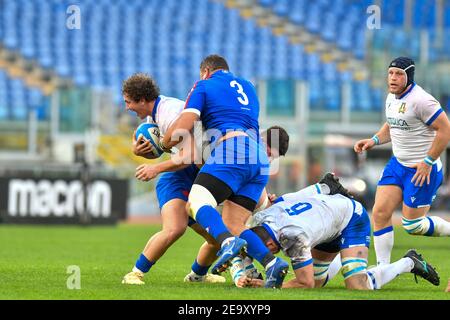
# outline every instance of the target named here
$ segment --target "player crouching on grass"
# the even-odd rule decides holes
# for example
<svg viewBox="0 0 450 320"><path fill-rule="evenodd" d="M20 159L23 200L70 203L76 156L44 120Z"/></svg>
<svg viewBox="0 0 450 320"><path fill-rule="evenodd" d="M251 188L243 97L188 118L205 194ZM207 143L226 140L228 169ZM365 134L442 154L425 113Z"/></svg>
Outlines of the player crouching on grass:
<svg viewBox="0 0 450 320"><path fill-rule="evenodd" d="M402 259L390 264L380 265L367 271L368 250L370 242L370 221L366 210L359 202L339 194L335 195L324 195L302 190L298 192L287 194L277 199L271 207L255 214L253 231L260 237L273 254L281 250L290 258L295 274L295 278L283 284L283 288L307 288L322 287L335 275L329 273L329 267L335 257L340 253L342 265L342 272L347 289L368 290L379 289L400 274L410 272L425 279L437 287L440 281L437 273L433 267L429 264L413 249L409 250ZM264 281L243 276L238 281L239 286L260 287L264 285Z"/></svg>
<svg viewBox="0 0 450 320"><path fill-rule="evenodd" d="M240 255L232 259L230 264L224 265L220 271L224 272L229 266L230 270L230 274L237 287L242 287L241 283L239 280L241 277L246 276L250 278L263 280L262 274L256 269L253 263L253 259L249 256L241 253ZM301 190L300 192L313 195L318 194L331 195L340 194L349 198L353 198L346 188L344 188L337 177L332 173L326 173L322 179L317 183ZM267 208L278 198L276 195L271 195L264 192L264 196L269 200L264 205L258 206L257 210L255 210L254 214ZM330 270L334 269L329 272L334 274L338 272L341 266L339 259L337 256L330 266ZM247 225L251 226L254 221L253 216L247 221Z"/></svg>

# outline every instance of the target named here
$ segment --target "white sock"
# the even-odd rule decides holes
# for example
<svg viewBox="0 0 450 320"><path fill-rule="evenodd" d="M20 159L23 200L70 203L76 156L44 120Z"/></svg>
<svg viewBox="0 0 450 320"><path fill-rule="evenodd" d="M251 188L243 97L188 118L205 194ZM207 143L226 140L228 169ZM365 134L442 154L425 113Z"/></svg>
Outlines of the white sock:
<svg viewBox="0 0 450 320"><path fill-rule="evenodd" d="M434 231L432 235L433 236L437 237L444 236L450 236L450 222L447 221L439 217L435 216L430 216L429 218L431 219L434 225Z"/></svg>
<svg viewBox="0 0 450 320"><path fill-rule="evenodd" d="M241 256L239 255L232 259L232 265L230 269L230 273L232 278L236 285L240 277L242 277L245 273L244 274L245 270L244 263Z"/></svg>
<svg viewBox="0 0 450 320"><path fill-rule="evenodd" d="M140 274L144 275L144 272L143 272L135 266L134 266L132 270L134 272L140 273Z"/></svg>
<svg viewBox="0 0 450 320"><path fill-rule="evenodd" d="M390 282L400 274L410 272L414 266L414 261L410 258L403 258L391 264L386 264L380 265L367 271L369 279L371 278L369 274L372 274L375 281L375 283L372 289L380 289L384 285Z"/></svg>
<svg viewBox="0 0 450 320"><path fill-rule="evenodd" d="M324 184L318 184L320 183L316 184L319 185L321 190L321 193L327 195L329 195L331 190L330 189L328 185Z"/></svg>
<svg viewBox="0 0 450 320"><path fill-rule="evenodd" d="M388 227L380 230L373 233L374 237L374 246L376 254L377 265L388 264L390 263L391 253L394 243L394 234L392 226Z"/></svg>
<svg viewBox="0 0 450 320"><path fill-rule="evenodd" d="M328 195L330 193L330 189L329 188L326 184L322 184L316 183L316 184L306 187L294 193L299 196L313 196L319 194L324 194Z"/></svg>
<svg viewBox="0 0 450 320"><path fill-rule="evenodd" d="M333 260L329 266L328 273L328 281L329 281L337 275L335 274L338 274L342 266L341 261L341 257L339 253Z"/></svg>

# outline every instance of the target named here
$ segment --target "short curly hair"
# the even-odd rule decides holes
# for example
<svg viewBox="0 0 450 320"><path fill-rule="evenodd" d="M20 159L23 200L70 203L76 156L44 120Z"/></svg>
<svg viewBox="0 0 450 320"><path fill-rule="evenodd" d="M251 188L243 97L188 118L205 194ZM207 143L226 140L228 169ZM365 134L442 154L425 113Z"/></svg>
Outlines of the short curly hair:
<svg viewBox="0 0 450 320"><path fill-rule="evenodd" d="M135 73L123 82L122 89L122 94L127 95L131 99L136 102L140 101L143 99L148 102L156 100L160 94L160 90L155 80L147 74L143 73Z"/></svg>

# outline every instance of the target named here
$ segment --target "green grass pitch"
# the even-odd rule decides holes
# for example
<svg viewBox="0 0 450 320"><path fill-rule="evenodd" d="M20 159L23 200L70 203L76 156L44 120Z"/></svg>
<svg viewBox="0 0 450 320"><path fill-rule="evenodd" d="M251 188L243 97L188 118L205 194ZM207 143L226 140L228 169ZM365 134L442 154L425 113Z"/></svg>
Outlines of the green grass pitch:
<svg viewBox="0 0 450 320"><path fill-rule="evenodd" d="M116 227L9 226L3 224L0 228L0 299L165 299L169 300L182 299L218 299L225 300L280 299L284 300L297 299L397 299L441 299L450 300L450 293L445 293L444 290L450 277L450 247L449 238L430 238L409 236L397 227L395 234L395 247L393 253L393 260L400 258L410 248L416 248L432 264L437 268L441 278L441 286L435 287L421 278L416 285L413 274L403 274L380 290L363 292L345 290L341 274L337 276L325 288L312 290L292 289L287 290L241 289L234 287L227 272L227 283L219 284L183 283L183 278L188 272L202 240L191 229L155 264L145 279L146 286L126 286L121 284L122 276L131 270L137 257L150 236L159 230L159 226L149 225L120 225ZM81 288L77 290L67 290L67 266L79 265L81 273ZM369 265L374 263L374 250L370 249ZM287 279L293 276L291 270Z"/></svg>

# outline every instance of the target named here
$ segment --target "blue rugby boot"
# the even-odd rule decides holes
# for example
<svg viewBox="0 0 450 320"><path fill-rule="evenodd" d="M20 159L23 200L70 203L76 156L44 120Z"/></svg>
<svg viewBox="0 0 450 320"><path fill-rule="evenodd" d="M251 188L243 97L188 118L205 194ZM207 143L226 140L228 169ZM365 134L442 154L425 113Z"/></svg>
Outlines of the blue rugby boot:
<svg viewBox="0 0 450 320"><path fill-rule="evenodd" d="M283 260L280 258L276 257L274 262L269 263L266 270L266 278L265 287L268 288L279 288L281 287L285 277L287 274L289 267L288 263Z"/></svg>
<svg viewBox="0 0 450 320"><path fill-rule="evenodd" d="M241 251L247 244L245 240L238 237L234 237L226 243L223 244L220 250L217 254L219 257L216 263L213 267L211 273L214 274L219 274L225 270L230 265L229 261L238 255Z"/></svg>

